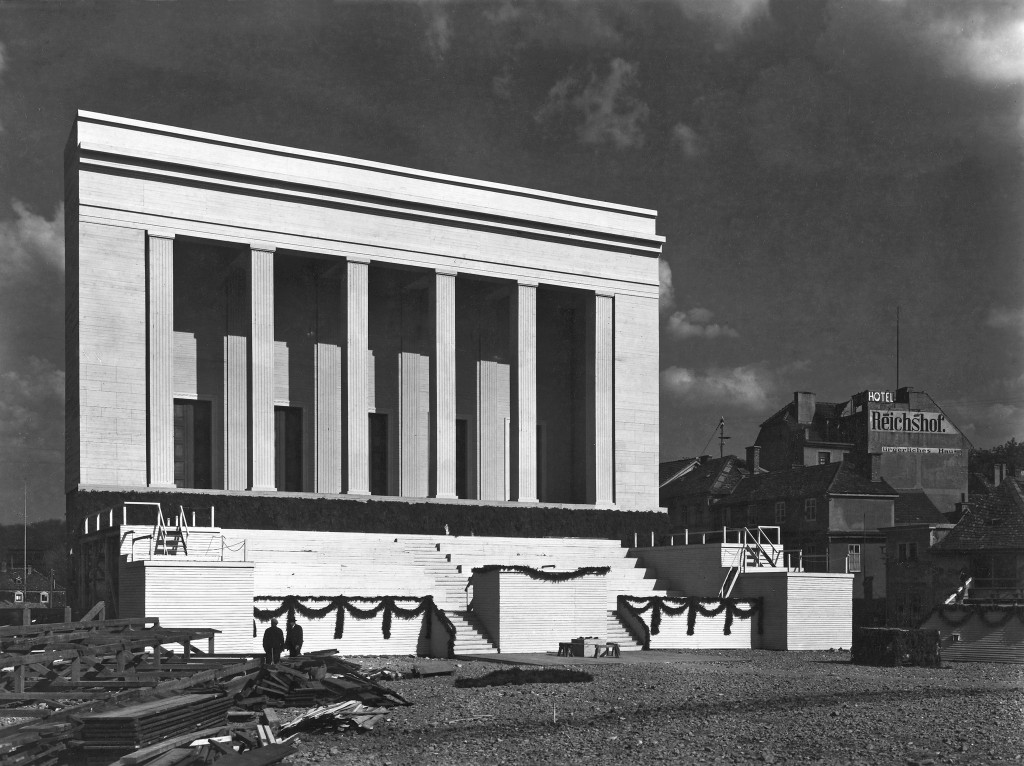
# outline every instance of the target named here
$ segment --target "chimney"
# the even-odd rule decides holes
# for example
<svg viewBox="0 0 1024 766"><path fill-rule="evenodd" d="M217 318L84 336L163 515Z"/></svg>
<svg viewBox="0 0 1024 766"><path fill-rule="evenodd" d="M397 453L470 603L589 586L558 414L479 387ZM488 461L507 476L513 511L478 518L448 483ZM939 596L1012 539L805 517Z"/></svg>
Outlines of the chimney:
<svg viewBox="0 0 1024 766"><path fill-rule="evenodd" d="M747 468L751 474L756 474L760 467L760 454L761 446L746 446L746 460Z"/></svg>
<svg viewBox="0 0 1024 766"><path fill-rule="evenodd" d="M882 467L881 458L882 457L881 453L869 453L868 457L870 461L868 477L872 482L878 482L882 480L881 471Z"/></svg>
<svg viewBox="0 0 1024 766"><path fill-rule="evenodd" d="M1006 475L1006 464L1002 463L996 463L994 467L993 485L996 487L1000 486Z"/></svg>
<svg viewBox="0 0 1024 766"><path fill-rule="evenodd" d="M794 406L797 418L798 424L803 425L810 425L813 420L816 402L816 394L811 392L794 392Z"/></svg>

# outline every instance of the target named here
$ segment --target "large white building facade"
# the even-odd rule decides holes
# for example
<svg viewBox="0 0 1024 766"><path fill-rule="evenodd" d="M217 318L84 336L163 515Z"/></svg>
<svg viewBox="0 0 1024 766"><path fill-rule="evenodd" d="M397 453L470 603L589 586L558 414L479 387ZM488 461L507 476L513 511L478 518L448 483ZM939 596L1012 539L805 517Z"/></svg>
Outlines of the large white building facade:
<svg viewBox="0 0 1024 766"><path fill-rule="evenodd" d="M658 505L658 257L664 240L656 234L654 211L402 168L80 111L66 150L67 486L70 516L75 497L90 490L227 494L295 493L356 499L377 496L657 511Z"/></svg>

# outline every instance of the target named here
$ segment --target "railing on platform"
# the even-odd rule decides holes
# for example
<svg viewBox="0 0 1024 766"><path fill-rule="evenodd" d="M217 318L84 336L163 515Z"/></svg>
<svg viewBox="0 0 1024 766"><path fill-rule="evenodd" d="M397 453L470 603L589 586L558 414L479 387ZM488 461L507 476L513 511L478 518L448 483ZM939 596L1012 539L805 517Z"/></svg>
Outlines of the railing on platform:
<svg viewBox="0 0 1024 766"><path fill-rule="evenodd" d="M190 508L180 505L176 514L164 516L160 502L129 501L122 504L121 525L129 527L121 535L122 549L127 541L127 557L129 561L182 554L191 558L212 561L247 561L247 541L243 539L231 543L215 529L215 510L213 506L206 508ZM114 522L112 509L108 514L97 514L91 526L86 518L86 531L100 531L102 518L108 518L111 528ZM138 534L134 526L148 526L151 522L153 527L149 534ZM209 527L197 525L207 519L201 517L208 513ZM138 543L146 543L145 549L140 558ZM146 512L140 519L140 511Z"/></svg>

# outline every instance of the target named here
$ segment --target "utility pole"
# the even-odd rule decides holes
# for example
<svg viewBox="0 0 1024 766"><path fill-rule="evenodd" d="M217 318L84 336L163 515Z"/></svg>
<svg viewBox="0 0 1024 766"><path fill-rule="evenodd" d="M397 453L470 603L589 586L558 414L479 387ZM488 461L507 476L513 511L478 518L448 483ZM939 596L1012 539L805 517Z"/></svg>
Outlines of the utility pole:
<svg viewBox="0 0 1024 766"><path fill-rule="evenodd" d="M732 437L725 436L724 432L725 424L724 416L720 418L719 430L720 452L720 459L724 457L724 441Z"/></svg>
<svg viewBox="0 0 1024 766"><path fill-rule="evenodd" d="M897 304L896 313L896 389L899 390L899 368L900 346L900 306Z"/></svg>
<svg viewBox="0 0 1024 766"><path fill-rule="evenodd" d="M28 586L27 540L27 480L23 475L23 555L24 577L23 587L27 600Z"/></svg>

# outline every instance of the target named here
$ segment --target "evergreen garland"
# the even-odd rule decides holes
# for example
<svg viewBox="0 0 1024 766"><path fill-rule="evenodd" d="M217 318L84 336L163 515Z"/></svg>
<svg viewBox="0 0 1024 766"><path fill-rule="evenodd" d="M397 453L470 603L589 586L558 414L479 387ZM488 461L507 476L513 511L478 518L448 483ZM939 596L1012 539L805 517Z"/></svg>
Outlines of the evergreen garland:
<svg viewBox="0 0 1024 766"><path fill-rule="evenodd" d="M960 627L967 623L973 616L977 615L980 621L990 627L999 627L1008 623L1011 618L1016 617L1018 621L1024 623L1024 605L1012 604L1008 605L990 604L960 604L950 605L942 604L936 606L921 622L922 626L933 614L937 616L944 624L950 627ZM1000 613L1000 616L992 620L987 615L993 612Z"/></svg>
<svg viewBox="0 0 1024 766"><path fill-rule="evenodd" d="M472 574L495 572L517 572L528 576L533 579L551 582L560 582L572 580L592 575L605 576L610 570L610 566L596 567L584 567L571 571L556 572L543 570L523 565L487 565L480 567L473 568Z"/></svg>
<svg viewBox="0 0 1024 766"><path fill-rule="evenodd" d="M280 601L278 606L268 609L253 608L254 617L262 623L286 614L289 620L294 620L297 613L307 619L321 619L336 610L334 638L338 640L343 639L345 614L359 620L372 619L383 613L382 634L385 640L390 640L392 622L394 615L404 619L412 619L427 614L428 618L436 616L449 636L447 655L453 657L456 629L443 610L437 607L431 595L420 598L404 596L384 596L366 597L341 595L337 597L288 595L284 597L270 596L255 596L254 601ZM417 602L414 608L405 608L398 605L399 600ZM301 601L326 602L325 606L318 608L306 605ZM430 639L432 622L429 618L425 622L425 636ZM374 603L372 607L367 609L359 608L355 603Z"/></svg>
<svg viewBox="0 0 1024 766"><path fill-rule="evenodd" d="M750 605L746 608L740 606L740 599L709 599L697 597L633 597L620 595L617 600L619 608L631 615L642 626L644 633L643 648L650 649L650 635L659 635L663 612L667 616L678 616L687 612L687 635L693 635L697 615L711 618L725 612L724 635L730 635L734 618L748 619L756 614L758 618L757 630L759 634L763 634L763 598L745 599ZM651 611L650 626L643 620L641 614Z"/></svg>

